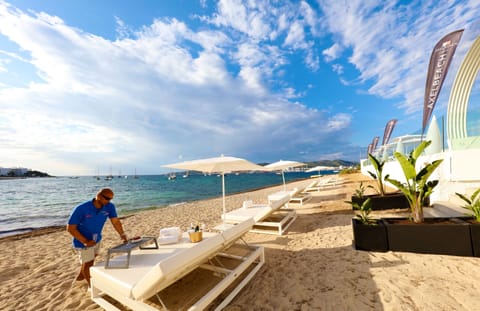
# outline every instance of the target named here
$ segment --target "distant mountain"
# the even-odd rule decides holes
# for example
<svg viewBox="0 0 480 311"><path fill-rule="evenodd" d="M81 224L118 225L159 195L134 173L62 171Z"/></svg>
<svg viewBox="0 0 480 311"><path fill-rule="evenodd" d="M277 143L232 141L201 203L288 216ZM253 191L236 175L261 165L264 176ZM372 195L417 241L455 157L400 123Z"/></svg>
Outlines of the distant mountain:
<svg viewBox="0 0 480 311"><path fill-rule="evenodd" d="M307 165L311 167L318 166L332 166L337 167L341 166L345 167L356 166L360 164L358 162L354 162L343 160L322 160L318 161L306 162Z"/></svg>
<svg viewBox="0 0 480 311"><path fill-rule="evenodd" d="M306 164L307 164L308 167L321 166L330 166L337 167L341 166L346 167L354 166L358 166L359 164L358 162L354 162L343 160L319 160L321 161L302 162ZM271 163L258 163L258 164L263 166Z"/></svg>
<svg viewBox="0 0 480 311"><path fill-rule="evenodd" d="M38 171L32 170L33 171L29 171L24 174L25 177L53 177L46 173Z"/></svg>

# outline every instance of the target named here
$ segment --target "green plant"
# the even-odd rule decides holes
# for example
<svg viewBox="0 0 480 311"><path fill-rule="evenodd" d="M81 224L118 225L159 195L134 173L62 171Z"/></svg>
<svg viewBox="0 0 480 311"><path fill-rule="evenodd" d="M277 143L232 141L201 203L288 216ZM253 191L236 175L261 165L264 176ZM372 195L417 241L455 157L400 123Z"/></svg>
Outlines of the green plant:
<svg viewBox="0 0 480 311"><path fill-rule="evenodd" d="M431 194L433 190L438 184L438 180L428 181L428 180L432 174L442 162L444 160L436 160L430 163L427 163L417 174L416 167L416 162L418 158L422 153L431 143L431 141L422 141L408 156L408 157L398 152L393 153L399 163L405 176L406 184L394 179L386 178L386 180L392 184L405 194L410 206L411 214L414 222L419 223L423 222L424 218L423 211L423 204L426 198Z"/></svg>
<svg viewBox="0 0 480 311"><path fill-rule="evenodd" d="M380 160L376 158L371 154L369 152L368 157L373 166L375 170L375 173L368 171L368 172L373 179L376 180L377 184L377 189L376 189L381 196L384 196L386 192L386 188L384 182L389 176L388 173L384 178L383 175L383 169L385 162ZM368 186L371 187L373 186Z"/></svg>
<svg viewBox="0 0 480 311"><path fill-rule="evenodd" d="M371 210L371 200L369 197L368 199L364 201L361 205L359 203L350 201L345 201L345 203L348 203L352 205L353 209L358 210L360 211L357 215L356 213L356 218L360 220L363 224L371 225L375 225L377 222L376 220L371 218L370 216Z"/></svg>
<svg viewBox="0 0 480 311"><path fill-rule="evenodd" d="M364 198L363 197L365 193L365 185L364 187L363 182L360 182L359 186L356 190L355 188L355 196L356 196L360 198Z"/></svg>
<svg viewBox="0 0 480 311"><path fill-rule="evenodd" d="M479 197L480 192L480 188L479 188L472 194L470 198L469 198L459 193L455 194L468 204L461 206L464 208L470 210L473 214L477 222L480 222L480 195Z"/></svg>

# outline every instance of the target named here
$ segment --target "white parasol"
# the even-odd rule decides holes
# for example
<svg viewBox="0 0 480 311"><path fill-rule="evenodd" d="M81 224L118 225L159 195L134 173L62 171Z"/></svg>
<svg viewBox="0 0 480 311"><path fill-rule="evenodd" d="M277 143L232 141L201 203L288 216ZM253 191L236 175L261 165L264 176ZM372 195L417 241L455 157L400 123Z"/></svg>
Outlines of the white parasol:
<svg viewBox="0 0 480 311"><path fill-rule="evenodd" d="M231 157L221 155L223 156L218 157L195 160L166 165L164 167L179 169L198 171L202 172L211 173L220 173L222 177L222 184L223 214L225 215L226 211L225 202L225 182L224 177L225 173L233 172L246 171L265 171L264 167L253 163L241 158Z"/></svg>
<svg viewBox="0 0 480 311"><path fill-rule="evenodd" d="M337 169L335 167L327 166L318 166L311 168L305 171L308 172L313 172L318 171L318 175L320 175L320 171L325 170L333 170Z"/></svg>
<svg viewBox="0 0 480 311"><path fill-rule="evenodd" d="M287 161L281 160L267 165L266 164L265 168L271 171L274 171L281 170L284 189L284 191L286 191L286 187L284 173L285 170L290 168L302 166L306 165L307 164L295 161Z"/></svg>

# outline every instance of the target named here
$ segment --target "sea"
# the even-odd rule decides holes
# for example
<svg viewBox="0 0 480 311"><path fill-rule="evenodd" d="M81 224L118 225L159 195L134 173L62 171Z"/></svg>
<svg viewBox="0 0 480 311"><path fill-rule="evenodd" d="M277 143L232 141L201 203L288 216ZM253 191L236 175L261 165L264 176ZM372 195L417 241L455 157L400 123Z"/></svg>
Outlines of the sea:
<svg viewBox="0 0 480 311"><path fill-rule="evenodd" d="M221 176L215 174L207 175L191 172L185 177L177 172L175 180L169 180L167 175L146 175L136 176L115 176L109 180L104 177L87 176L71 177L45 177L14 179L0 179L0 237L12 235L46 227L65 225L72 210L77 205L95 197L96 192L103 187L111 187L115 194L113 201L120 216L144 209L161 208L192 201L222 196ZM225 174L225 189L226 195L249 191L282 184L282 175L274 172L258 172L254 173ZM296 172L285 172L285 178L286 182L305 179L316 173ZM334 172L324 171L321 174L331 174Z"/></svg>

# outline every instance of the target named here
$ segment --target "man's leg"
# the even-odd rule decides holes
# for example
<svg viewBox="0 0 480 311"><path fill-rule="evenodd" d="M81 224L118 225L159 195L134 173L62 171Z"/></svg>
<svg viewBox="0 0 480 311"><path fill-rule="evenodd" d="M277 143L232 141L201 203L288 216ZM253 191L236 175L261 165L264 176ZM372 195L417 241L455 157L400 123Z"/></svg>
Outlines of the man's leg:
<svg viewBox="0 0 480 311"><path fill-rule="evenodd" d="M78 276L76 277L76 281L80 281L85 279L83 272L83 264L80 268L80 270Z"/></svg>
<svg viewBox="0 0 480 311"><path fill-rule="evenodd" d="M77 281L86 280L87 283L90 288L90 270L89 272L90 267L94 265L94 259L97 255L96 251L96 247L89 247L91 248L78 249L79 253L80 261L81 264L79 273L76 279Z"/></svg>
<svg viewBox="0 0 480 311"><path fill-rule="evenodd" d="M82 275L83 273L84 278L87 282L89 287L90 287L90 267L92 267L94 263L94 260L87 262L82 264L81 269Z"/></svg>

